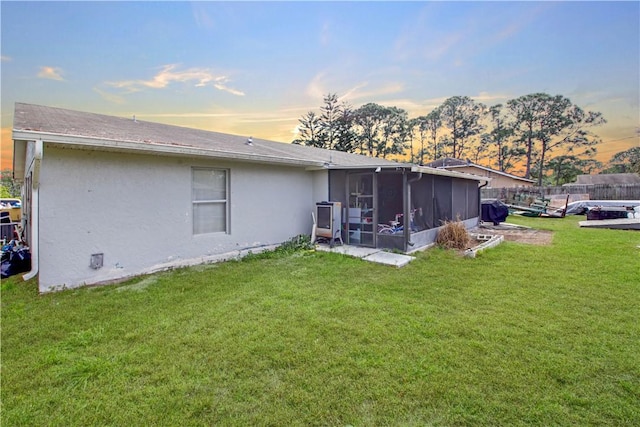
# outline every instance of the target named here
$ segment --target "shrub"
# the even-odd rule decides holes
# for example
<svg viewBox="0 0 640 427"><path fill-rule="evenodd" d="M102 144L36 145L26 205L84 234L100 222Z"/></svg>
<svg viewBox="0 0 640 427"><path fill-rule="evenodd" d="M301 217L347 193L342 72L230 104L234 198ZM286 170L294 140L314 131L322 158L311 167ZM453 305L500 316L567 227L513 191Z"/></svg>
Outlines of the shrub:
<svg viewBox="0 0 640 427"><path fill-rule="evenodd" d="M466 249L470 241L470 237L463 223L459 221L445 221L443 226L439 230L436 240L436 243L440 246L447 249Z"/></svg>
<svg viewBox="0 0 640 427"><path fill-rule="evenodd" d="M300 234L281 244L276 250L276 252L283 252L288 253L295 252L301 250L306 250L313 249L314 245L311 241L310 235Z"/></svg>
<svg viewBox="0 0 640 427"><path fill-rule="evenodd" d="M276 249L259 253L249 253L243 260L262 259L268 259L281 254L292 254L296 252L314 249L314 246L309 235L300 234L279 245Z"/></svg>

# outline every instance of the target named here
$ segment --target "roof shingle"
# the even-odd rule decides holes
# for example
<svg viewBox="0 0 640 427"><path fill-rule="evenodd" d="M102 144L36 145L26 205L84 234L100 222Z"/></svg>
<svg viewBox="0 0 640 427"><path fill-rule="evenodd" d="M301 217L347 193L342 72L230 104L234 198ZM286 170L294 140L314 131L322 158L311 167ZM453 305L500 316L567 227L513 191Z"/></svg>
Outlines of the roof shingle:
<svg viewBox="0 0 640 427"><path fill-rule="evenodd" d="M290 163L298 163L302 166L312 164L325 164L344 167L399 165L398 163L378 158L373 158L363 155L252 138L252 145L246 143L249 136L242 136L144 121L133 118L124 118L52 107L21 103L16 103L14 119L14 135L23 132L92 139L103 141L106 147L117 142L126 142L143 145L150 150L162 146L185 147L202 150L212 156L224 153L227 158L237 154L240 158L254 157L258 159L288 159Z"/></svg>

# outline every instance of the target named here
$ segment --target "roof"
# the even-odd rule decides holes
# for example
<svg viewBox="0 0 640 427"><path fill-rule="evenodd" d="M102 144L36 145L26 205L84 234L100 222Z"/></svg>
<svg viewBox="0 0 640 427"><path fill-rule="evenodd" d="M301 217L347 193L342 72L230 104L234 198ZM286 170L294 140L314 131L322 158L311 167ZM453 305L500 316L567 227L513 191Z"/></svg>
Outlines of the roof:
<svg viewBox="0 0 640 427"><path fill-rule="evenodd" d="M473 163L469 161L458 159L446 157L447 158L442 158L432 162L428 163L427 166L436 168L440 168L444 169L453 170L457 168L470 167L476 168L488 172L507 177L512 179L531 183L535 183L536 181L507 173Z"/></svg>
<svg viewBox="0 0 640 427"><path fill-rule="evenodd" d="M242 136L138 120L134 117L125 118L24 103L15 103L13 138L16 143L31 140L41 140L50 144L73 148L112 151L123 151L156 154L216 158L261 163L282 164L308 168L345 169L374 168L396 168L411 169L417 166L357 154L253 138L248 135ZM14 153L14 172L20 163L15 157L24 155L26 148L16 146ZM476 176L449 171L450 176L478 180ZM430 168L419 167L421 172L428 172Z"/></svg>
<svg viewBox="0 0 640 427"><path fill-rule="evenodd" d="M617 174L609 174L587 175L578 175L575 183L565 184L566 185L583 185L606 184L636 184L640 183L640 175L636 173L619 173Z"/></svg>
<svg viewBox="0 0 640 427"><path fill-rule="evenodd" d="M464 160L449 157L445 157L428 163L427 162L426 166L437 168L443 168L451 166L466 165L470 165L471 162Z"/></svg>

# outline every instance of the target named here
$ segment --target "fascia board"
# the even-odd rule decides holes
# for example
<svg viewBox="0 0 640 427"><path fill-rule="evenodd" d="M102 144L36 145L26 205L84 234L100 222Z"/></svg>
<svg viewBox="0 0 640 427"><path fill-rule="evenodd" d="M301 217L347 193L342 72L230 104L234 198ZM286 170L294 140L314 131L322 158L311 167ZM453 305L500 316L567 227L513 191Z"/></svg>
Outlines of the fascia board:
<svg viewBox="0 0 640 427"><path fill-rule="evenodd" d="M20 182L24 181L25 171L26 154L27 140L17 140L17 139L13 141L14 150L13 155L13 178Z"/></svg>
<svg viewBox="0 0 640 427"><path fill-rule="evenodd" d="M409 166L404 164L391 165L387 164L382 164L360 165L335 165L334 164L325 166L326 169L337 170L348 170L375 169L379 168L383 170L391 170L408 169Z"/></svg>
<svg viewBox="0 0 640 427"><path fill-rule="evenodd" d="M454 165L445 167L451 169L456 168L471 167L475 167L479 169L484 170L488 172L493 173L510 178L514 179L528 182L535 183L535 180L532 180L507 173L488 168L480 165L475 164L473 165Z"/></svg>
<svg viewBox="0 0 640 427"><path fill-rule="evenodd" d="M438 168L433 168L421 166L415 166L410 170L413 172L419 172L432 175L446 176L451 177L461 178L469 180L481 181L490 182L492 178L452 171L444 169Z"/></svg>

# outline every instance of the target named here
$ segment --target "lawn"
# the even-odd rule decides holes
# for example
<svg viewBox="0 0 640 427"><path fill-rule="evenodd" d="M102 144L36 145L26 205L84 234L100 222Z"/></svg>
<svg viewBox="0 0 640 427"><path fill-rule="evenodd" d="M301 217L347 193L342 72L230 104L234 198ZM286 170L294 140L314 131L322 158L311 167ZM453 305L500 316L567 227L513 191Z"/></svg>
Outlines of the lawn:
<svg viewBox="0 0 640 427"><path fill-rule="evenodd" d="M417 255L417 259L400 270L326 252L303 251L255 256L241 261L177 270L137 279L121 284L37 296L35 283L12 278L2 282L2 343L1 425L127 426L136 425L297 425L366 426L640 425L640 232L578 228L579 217L552 219L510 217L510 221L555 231L552 245L540 246L506 242L469 260L451 251L432 249Z"/></svg>

